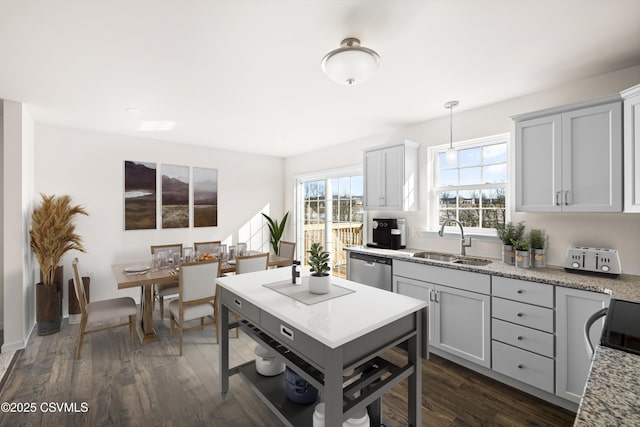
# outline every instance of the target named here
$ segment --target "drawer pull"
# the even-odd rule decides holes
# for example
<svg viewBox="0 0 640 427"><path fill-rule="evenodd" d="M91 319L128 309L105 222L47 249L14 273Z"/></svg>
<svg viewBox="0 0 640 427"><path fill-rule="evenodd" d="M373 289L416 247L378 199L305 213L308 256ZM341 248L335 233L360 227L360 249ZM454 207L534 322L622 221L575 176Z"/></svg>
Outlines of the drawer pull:
<svg viewBox="0 0 640 427"><path fill-rule="evenodd" d="M523 340L523 336L519 336L521 335L517 336L517 340Z"/></svg>
<svg viewBox="0 0 640 427"><path fill-rule="evenodd" d="M288 328L283 325L280 325L280 333L284 336L290 340L294 341L294 331Z"/></svg>
<svg viewBox="0 0 640 427"><path fill-rule="evenodd" d="M522 289L518 289L516 292L519 294L522 294L523 292L523 290Z"/></svg>
<svg viewBox="0 0 640 427"><path fill-rule="evenodd" d="M242 301L236 298L234 298L234 303L238 308L242 308Z"/></svg>
<svg viewBox="0 0 640 427"><path fill-rule="evenodd" d="M518 369L523 369L524 367L524 365L522 364L517 364Z"/></svg>
<svg viewBox="0 0 640 427"><path fill-rule="evenodd" d="M522 312L518 312L516 313L517 317L522 317L523 315L523 313Z"/></svg>

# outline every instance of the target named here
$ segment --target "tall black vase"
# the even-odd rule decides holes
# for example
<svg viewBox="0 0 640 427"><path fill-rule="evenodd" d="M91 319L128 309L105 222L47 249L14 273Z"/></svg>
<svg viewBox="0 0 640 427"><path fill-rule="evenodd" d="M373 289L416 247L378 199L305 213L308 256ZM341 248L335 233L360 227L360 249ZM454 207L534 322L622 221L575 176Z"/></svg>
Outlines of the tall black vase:
<svg viewBox="0 0 640 427"><path fill-rule="evenodd" d="M57 266L55 274L53 286L46 286L41 282L36 284L36 316L38 335L48 335L54 333L59 332L61 328L62 318L62 300L63 292L62 288L63 276L63 266Z"/></svg>

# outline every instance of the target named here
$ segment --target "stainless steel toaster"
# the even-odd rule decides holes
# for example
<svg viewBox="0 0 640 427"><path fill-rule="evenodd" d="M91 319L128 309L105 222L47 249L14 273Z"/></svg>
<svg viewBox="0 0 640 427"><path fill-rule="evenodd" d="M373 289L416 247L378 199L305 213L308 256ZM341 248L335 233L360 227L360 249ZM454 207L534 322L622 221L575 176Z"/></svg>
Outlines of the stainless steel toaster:
<svg viewBox="0 0 640 427"><path fill-rule="evenodd" d="M596 273L616 277L621 274L621 266L617 250L609 248L601 248L577 246L570 246L567 250L565 262L565 270L575 272L581 272Z"/></svg>

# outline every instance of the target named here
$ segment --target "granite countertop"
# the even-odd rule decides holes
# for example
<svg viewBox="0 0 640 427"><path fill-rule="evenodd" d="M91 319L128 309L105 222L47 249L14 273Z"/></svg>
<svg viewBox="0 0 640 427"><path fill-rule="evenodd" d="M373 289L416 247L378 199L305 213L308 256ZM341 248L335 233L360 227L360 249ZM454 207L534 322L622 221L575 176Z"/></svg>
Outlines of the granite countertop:
<svg viewBox="0 0 640 427"><path fill-rule="evenodd" d="M574 426L635 426L640 425L640 356L607 347L598 346L594 358L586 386L575 421Z"/></svg>
<svg viewBox="0 0 640 427"><path fill-rule="evenodd" d="M640 425L640 355L636 355L608 347L597 346L583 397L576 415L575 426L613 426ZM373 249L362 246L354 246L346 249L352 251L385 256L395 259L445 267L543 283L609 294L614 298L632 301L640 301L640 276L623 274L618 278L610 278L605 276L570 273L559 267L534 268L524 269L505 264L500 260L496 260L485 266L477 266L452 264L412 257L414 253L424 251L416 249L395 250Z"/></svg>
<svg viewBox="0 0 640 427"><path fill-rule="evenodd" d="M413 254L424 251L423 249L415 249L411 248L400 250L374 249L363 246L351 246L345 250L384 256L394 259L475 272L560 286L609 294L613 298L640 302L640 276L623 274L618 278L595 275L570 273L559 267L531 268L525 269L505 264L500 260L492 259L490 264L482 266L454 264L433 260L428 260L421 258L414 258ZM467 256L471 259L476 257Z"/></svg>

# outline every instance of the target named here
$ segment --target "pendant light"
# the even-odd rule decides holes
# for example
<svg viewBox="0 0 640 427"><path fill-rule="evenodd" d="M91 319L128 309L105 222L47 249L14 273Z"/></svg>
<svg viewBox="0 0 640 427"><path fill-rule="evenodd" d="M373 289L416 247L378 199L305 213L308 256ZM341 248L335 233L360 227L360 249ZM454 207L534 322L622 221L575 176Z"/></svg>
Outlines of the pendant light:
<svg viewBox="0 0 640 427"><path fill-rule="evenodd" d="M445 159L446 163L451 164L456 163L457 159L457 150L453 147L452 143L453 139L452 134L452 112L454 107L458 106L459 102L457 101L450 101L444 104L445 108L450 109L450 146L447 150L445 154Z"/></svg>
<svg viewBox="0 0 640 427"><path fill-rule="evenodd" d="M330 52L323 58L321 66L325 74L335 82L348 86L358 84L366 80L373 75L377 68L380 58L376 52L360 45L360 40L356 38L347 38L341 41L341 47Z"/></svg>

